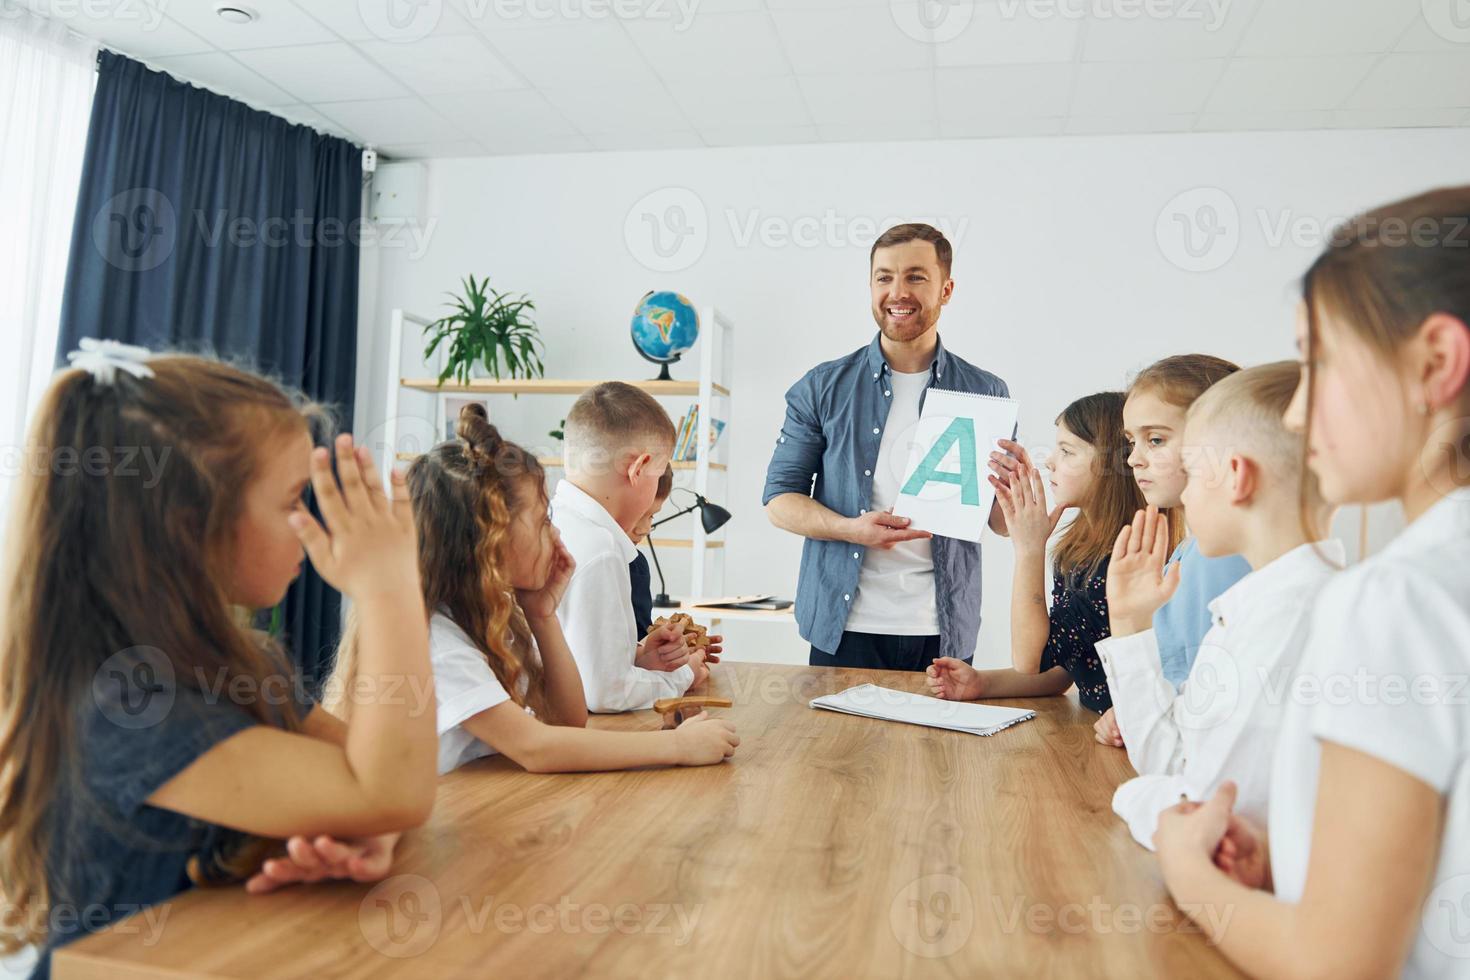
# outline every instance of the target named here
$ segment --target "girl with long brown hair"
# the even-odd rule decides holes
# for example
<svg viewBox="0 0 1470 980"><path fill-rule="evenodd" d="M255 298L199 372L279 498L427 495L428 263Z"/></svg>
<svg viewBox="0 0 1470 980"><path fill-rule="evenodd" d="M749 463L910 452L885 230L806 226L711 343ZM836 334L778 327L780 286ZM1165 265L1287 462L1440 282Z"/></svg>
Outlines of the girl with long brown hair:
<svg viewBox="0 0 1470 980"><path fill-rule="evenodd" d="M1409 523L1382 551L1338 574L1321 590L1296 683L1290 689L1274 760L1267 828L1232 814L1237 790L1229 783L1205 804L1183 804L1161 815L1155 840L1168 889L1228 958L1250 976L1462 978L1470 954L1470 713L1463 694L1470 665L1470 270L1470 186L1459 185L1386 205L1345 222L1304 276L1297 334L1303 373L1286 422L1307 435L1309 467L1326 499L1336 505L1397 501Z"/></svg>
<svg viewBox="0 0 1470 980"><path fill-rule="evenodd" d="M423 610L430 618L430 650L438 702L439 770L443 774L481 757L501 753L532 773L607 770L654 765L708 765L732 756L739 740L730 722L700 714L672 730L641 732L592 731L585 728L588 715L581 678L555 613L575 565L551 522L542 469L533 454L502 438L480 405L470 404L460 412L456 439L436 446L410 464L408 484L418 531ZM349 628L330 685L335 697L353 685L361 631Z"/></svg>
<svg viewBox="0 0 1470 980"><path fill-rule="evenodd" d="M940 658L929 671L929 685L939 697L955 699L1057 694L1076 684L1082 705L1100 713L1112 706L1107 681L1093 645L1109 635L1105 592L1107 568L1118 529L1129 522L1143 499L1127 466L1128 446L1122 432L1123 393L1101 392L1073 401L1056 420L1056 446L1048 464L1055 505L1048 511L1042 475L1019 444L1003 439L1001 446L1016 462L1008 483L990 476L1015 550L1011 629L1013 670L978 671L958 660ZM1050 608L1045 600L1047 543L1066 509L1078 508L1053 551L1053 582Z"/></svg>
<svg viewBox="0 0 1470 980"><path fill-rule="evenodd" d="M371 878L386 872L397 833L427 818L435 784L432 701L365 697L347 728L311 704L274 640L242 625L245 611L279 604L306 554L324 578L355 601L364 619L363 671L369 678L400 677L427 694L431 688L426 625L418 605L413 526L400 476L390 502L366 452L341 435L336 445L339 490L327 449L314 449L308 423L316 411L263 378L216 361L192 356L152 356L138 348L85 340L72 368L58 374L37 411L9 525L4 628L0 633L0 885L7 910L0 949L43 946L38 972L47 973L51 948L202 881L231 873L249 876L252 891L327 873ZM251 838L290 839L290 854L262 871L247 842ZM313 486L325 527L301 504L305 487Z"/></svg>

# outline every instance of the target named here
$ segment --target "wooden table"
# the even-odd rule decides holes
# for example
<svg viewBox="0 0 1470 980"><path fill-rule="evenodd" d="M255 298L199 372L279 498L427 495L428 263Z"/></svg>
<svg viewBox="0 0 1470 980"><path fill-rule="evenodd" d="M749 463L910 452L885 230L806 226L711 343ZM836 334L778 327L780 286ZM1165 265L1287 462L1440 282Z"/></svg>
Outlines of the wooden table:
<svg viewBox="0 0 1470 980"><path fill-rule="evenodd" d="M1069 696L1009 703L1035 708L1037 718L988 738L877 721L808 708L810 698L864 682L920 691L920 675L729 663L716 667L711 692L732 697L742 743L733 762L708 768L549 776L527 774L502 758L483 760L443 778L431 822L405 837L394 876L375 886L337 883L253 898L237 888L190 892L169 904L158 938L126 920L55 955L57 978L218 977L381 977L674 976L1233 977L1238 975L1171 904L1152 855L1136 845L1109 806L1114 786L1132 773L1124 753L1093 741L1090 715ZM638 729L657 725L652 711L594 718L597 728Z"/></svg>

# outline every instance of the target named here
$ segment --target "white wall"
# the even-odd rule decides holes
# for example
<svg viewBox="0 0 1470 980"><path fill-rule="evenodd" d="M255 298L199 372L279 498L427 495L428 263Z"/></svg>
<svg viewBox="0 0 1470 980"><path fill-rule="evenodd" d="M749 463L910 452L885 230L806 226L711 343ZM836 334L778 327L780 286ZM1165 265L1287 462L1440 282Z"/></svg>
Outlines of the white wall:
<svg viewBox="0 0 1470 980"><path fill-rule="evenodd" d="M728 531L728 590L794 594L801 541L769 526L759 508L764 469L783 413L783 392L806 368L867 343L875 329L868 310L867 249L878 230L897 220L927 219L948 232L955 246L955 294L940 323L949 349L1005 378L1022 404L1022 439L1048 446L1054 417L1069 400L1095 390L1124 387L1131 372L1164 354L1199 350L1250 363L1292 356L1293 285L1335 217L1431 186L1464 181L1470 135L1461 129L1064 138L695 150L430 161L423 226L376 248L376 303L365 302L358 431L369 438L382 421L389 311L398 306L437 316L445 293L471 272L534 298L548 349L547 376L633 378L652 376L629 343L627 325L635 301L650 288L674 289L729 312L737 326L731 477L723 501L736 516ZM986 539L983 623L977 662L1005 662L1011 562L1007 543ZM804 660L793 626L728 627L735 657ZM545 434L571 401L492 405L508 434L530 445L549 446ZM668 261L686 268L661 272L644 215L672 222L680 205L692 233ZM1185 250L1181 230L1192 221L1198 247L1204 225L1223 229L1197 259ZM675 376L695 376L693 357Z"/></svg>

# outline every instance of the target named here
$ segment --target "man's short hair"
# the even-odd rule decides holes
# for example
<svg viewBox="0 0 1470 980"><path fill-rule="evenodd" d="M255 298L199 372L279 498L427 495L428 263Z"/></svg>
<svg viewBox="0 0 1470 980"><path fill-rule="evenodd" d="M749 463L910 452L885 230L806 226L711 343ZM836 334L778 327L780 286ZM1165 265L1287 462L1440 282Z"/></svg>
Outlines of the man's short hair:
<svg viewBox="0 0 1470 980"><path fill-rule="evenodd" d="M570 409L565 424L564 439L569 465L591 453L601 452L614 459L623 452L659 454L671 452L675 437L675 429L667 413L652 396L632 385L622 382L611 381L599 384L582 394Z"/></svg>
<svg viewBox="0 0 1470 980"><path fill-rule="evenodd" d="M894 226L881 234L876 240L870 250L870 269L878 249L904 244L913 241L929 241L934 247L938 262L946 278L950 277L952 266L953 250L951 244L939 230L927 224L921 223L907 223Z"/></svg>

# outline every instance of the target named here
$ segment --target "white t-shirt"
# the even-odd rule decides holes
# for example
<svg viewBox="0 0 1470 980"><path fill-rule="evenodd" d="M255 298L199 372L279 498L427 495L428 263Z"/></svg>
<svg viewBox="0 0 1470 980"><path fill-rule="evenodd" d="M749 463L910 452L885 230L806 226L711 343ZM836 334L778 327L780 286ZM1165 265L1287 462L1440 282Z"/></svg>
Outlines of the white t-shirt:
<svg viewBox="0 0 1470 980"><path fill-rule="evenodd" d="M485 656L458 625L441 611L430 618L429 649L437 703L438 773L442 775L476 759L495 754L496 750L478 739L463 727L464 722L484 711L511 700L491 668ZM522 698L526 689L526 677L521 676ZM528 706L525 712L535 715Z"/></svg>
<svg viewBox="0 0 1470 980"><path fill-rule="evenodd" d="M1311 632L1301 667L1306 680L1291 692L1273 767L1269 837L1276 896L1287 902L1299 902L1307 878L1320 765L1320 742L1326 740L1375 757L1431 786L1445 800L1445 820L1433 882L1403 975L1417 979L1470 976L1470 691L1465 682L1470 673L1470 492L1460 491L1445 498L1411 524L1381 553L1339 574L1322 590L1313 613ZM1415 835L1417 828L1383 827L1384 835Z"/></svg>
<svg viewBox="0 0 1470 980"><path fill-rule="evenodd" d="M935 635L939 633L931 542L923 539L900 543L891 549L868 548L863 554L860 574L845 628L850 631L890 635ZM896 502L909 459L914 434L920 415L920 401L931 374L928 370L913 374L890 371L891 403L874 468L869 510L885 511Z"/></svg>

